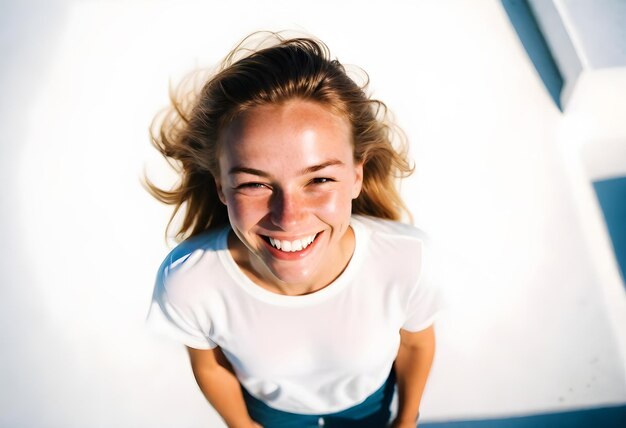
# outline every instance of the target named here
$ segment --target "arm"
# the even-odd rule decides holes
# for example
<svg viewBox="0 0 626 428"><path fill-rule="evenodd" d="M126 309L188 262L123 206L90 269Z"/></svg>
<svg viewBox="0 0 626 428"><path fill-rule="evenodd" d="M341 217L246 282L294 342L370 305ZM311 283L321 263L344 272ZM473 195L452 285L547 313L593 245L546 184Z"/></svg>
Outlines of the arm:
<svg viewBox="0 0 626 428"><path fill-rule="evenodd" d="M207 350L200 350L187 347L193 372L198 385L206 398L224 420L229 428L261 428L261 426L253 421L248 414L239 383L230 364L219 347Z"/></svg>
<svg viewBox="0 0 626 428"><path fill-rule="evenodd" d="M393 428L414 428L418 417L421 398L432 363L435 349L434 327L432 326L417 332L411 332L400 329L401 343L394 365L397 379L398 395L398 414L392 425Z"/></svg>

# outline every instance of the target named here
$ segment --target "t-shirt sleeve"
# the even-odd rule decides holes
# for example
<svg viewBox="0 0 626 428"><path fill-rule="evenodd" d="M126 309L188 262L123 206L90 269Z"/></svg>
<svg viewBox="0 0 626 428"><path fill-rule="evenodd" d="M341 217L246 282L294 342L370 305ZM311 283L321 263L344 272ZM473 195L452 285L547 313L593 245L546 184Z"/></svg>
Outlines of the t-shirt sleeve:
<svg viewBox="0 0 626 428"><path fill-rule="evenodd" d="M178 277L175 284L170 284L169 272L171 267L165 263L159 268L152 299L146 321L148 328L158 333L163 334L189 347L197 349L213 349L218 345L209 338L210 322L206 319L199 319L197 308L193 307L193 298L178 290L168 290L169 286L180 287L185 285Z"/></svg>
<svg viewBox="0 0 626 428"><path fill-rule="evenodd" d="M417 281L408 297L406 305L406 318L402 328L407 331L414 332L420 331L430 327L443 307L442 291L443 273L444 266L443 259L437 250L428 241L422 245L420 257L420 271Z"/></svg>

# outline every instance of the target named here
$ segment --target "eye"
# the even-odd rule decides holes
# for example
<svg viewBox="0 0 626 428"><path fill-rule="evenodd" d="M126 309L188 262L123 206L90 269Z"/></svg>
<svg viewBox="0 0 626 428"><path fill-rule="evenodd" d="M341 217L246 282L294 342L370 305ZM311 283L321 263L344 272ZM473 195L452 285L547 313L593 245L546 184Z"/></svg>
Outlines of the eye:
<svg viewBox="0 0 626 428"><path fill-rule="evenodd" d="M314 177L311 181L312 184L322 184L332 182L333 182L337 181L333 179L328 177L316 177L315 179Z"/></svg>
<svg viewBox="0 0 626 428"><path fill-rule="evenodd" d="M235 187L238 189L247 189L252 190L259 189L263 189L268 187L266 184L257 182L250 182L246 183L243 183Z"/></svg>

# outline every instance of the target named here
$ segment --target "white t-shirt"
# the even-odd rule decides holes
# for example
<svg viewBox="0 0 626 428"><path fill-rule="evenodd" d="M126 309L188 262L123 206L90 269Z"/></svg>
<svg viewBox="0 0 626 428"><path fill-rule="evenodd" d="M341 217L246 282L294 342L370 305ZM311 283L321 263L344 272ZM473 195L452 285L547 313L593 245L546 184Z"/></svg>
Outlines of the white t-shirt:
<svg viewBox="0 0 626 428"><path fill-rule="evenodd" d="M407 224L354 215L351 224L355 234L355 251L345 270L335 281L317 292L300 296L287 296L271 292L253 283L238 267L227 248L228 227L196 236L181 243L168 255L159 270L148 321L155 328L168 333L189 347L200 349L220 347L232 365L240 382L250 394L276 409L301 414L320 414L341 411L360 403L384 383L396 357L400 341L399 330L419 331L430 326L439 307L437 280L428 244L422 232Z"/></svg>

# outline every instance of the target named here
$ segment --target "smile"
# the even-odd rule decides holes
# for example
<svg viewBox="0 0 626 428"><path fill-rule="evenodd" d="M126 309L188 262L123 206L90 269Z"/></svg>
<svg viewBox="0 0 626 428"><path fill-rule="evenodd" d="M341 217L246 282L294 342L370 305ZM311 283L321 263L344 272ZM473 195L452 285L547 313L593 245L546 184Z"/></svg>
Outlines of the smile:
<svg viewBox="0 0 626 428"><path fill-rule="evenodd" d="M270 237L266 237L268 238L270 244L275 248L284 252L298 252L304 250L316 239L317 233L303 238L291 241L285 240L281 240Z"/></svg>

